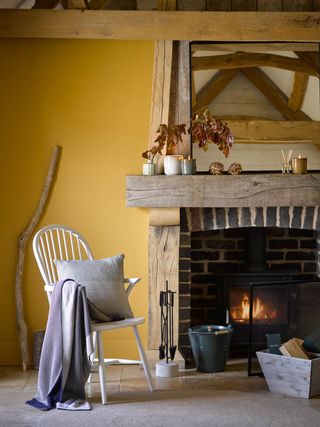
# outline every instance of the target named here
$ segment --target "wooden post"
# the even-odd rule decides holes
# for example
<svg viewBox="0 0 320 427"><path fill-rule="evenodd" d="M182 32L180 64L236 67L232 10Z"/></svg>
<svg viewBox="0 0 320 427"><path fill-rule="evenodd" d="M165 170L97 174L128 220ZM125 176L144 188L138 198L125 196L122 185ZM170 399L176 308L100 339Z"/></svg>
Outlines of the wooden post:
<svg viewBox="0 0 320 427"><path fill-rule="evenodd" d="M148 342L148 349L153 350L158 349L160 342L160 326L161 328L159 299L160 291L165 290L165 283L167 279L169 283L169 289L176 293L174 311L174 336L176 341L178 341L179 309L179 273L178 269L179 261L179 250L180 226L165 226L153 227L149 226L149 249L148 253L149 263L149 309Z"/></svg>

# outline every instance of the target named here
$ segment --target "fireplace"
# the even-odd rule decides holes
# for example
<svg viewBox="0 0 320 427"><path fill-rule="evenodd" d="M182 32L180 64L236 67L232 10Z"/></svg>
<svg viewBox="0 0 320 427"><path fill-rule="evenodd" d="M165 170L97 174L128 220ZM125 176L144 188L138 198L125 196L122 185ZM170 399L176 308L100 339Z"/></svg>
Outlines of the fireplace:
<svg viewBox="0 0 320 427"><path fill-rule="evenodd" d="M292 294L290 284L294 279L299 280L301 268L283 268L286 264L282 264L283 271L273 271L267 261L271 242L269 236L274 234L274 230L260 227L253 227L243 230L243 241L241 247L243 247L243 263L239 266L240 272L219 272L219 263L213 278L217 285L217 298L216 302L218 323L223 323L227 316L234 329L230 352L232 356L243 356L266 347L266 333L279 332L283 339L287 339L293 331L290 329L289 308L292 304ZM253 323L257 329L252 346L248 350L249 339ZM278 258L284 253L284 249L280 249ZM284 229L282 234L278 229L276 234L286 235ZM299 242L295 245L300 248ZM276 286L277 285L288 284L284 286ZM253 295L253 288L256 293Z"/></svg>
<svg viewBox="0 0 320 427"><path fill-rule="evenodd" d="M265 215L265 221L269 226L260 227L252 226L247 222L247 227L230 227L230 210L218 209L212 214L212 209L181 209L180 260L180 330L179 347L186 360L191 360L186 333L189 326L211 323L223 324L226 320L226 310L229 310L229 319L234 328L231 346L231 356L248 356L249 337L251 332L252 346L250 353L266 348L266 333L280 333L283 341L297 335L297 319L300 305L305 303L295 299L297 295L296 285L312 281L318 289L314 294L319 302L320 296L320 285L317 281L317 230L287 227L293 225L273 215L276 223L272 223L272 216ZM213 229L212 224L218 220L222 229ZM250 303L252 299L252 323L250 332ZM248 217L257 220L257 215L248 215ZM304 327L300 320L300 332ZM209 219L216 215L215 221ZM259 225L264 225L262 219ZM314 318L311 323L315 326Z"/></svg>
<svg viewBox="0 0 320 427"><path fill-rule="evenodd" d="M236 245L243 249L240 258L239 271L230 273L225 265L222 270L217 262L212 273L212 282L216 283L217 289L217 298L215 302L217 310L217 323L223 323L228 313L228 320L232 324L234 331L231 342L231 355L240 356L247 355L250 330L250 309L252 321L257 328L258 333L252 346L257 350L265 347L265 333L280 332L284 340L290 335L289 308L291 304L291 294L290 283L294 280L302 280L301 270L304 270L299 257L303 259L306 253L302 253L297 250L280 248L277 252L273 252L273 258L284 258L279 271L272 270L270 260L270 246L279 241L274 238L274 234L282 236L282 240L289 230L276 230L260 227L252 227L245 229L239 229L238 237L243 238L235 242L227 238L228 245L224 245L226 239L220 239L220 247ZM296 261L300 263L293 268L290 263L287 268L285 262L288 254L295 254ZM290 240L284 241L283 246L295 246L300 249L301 243L298 239L293 245L294 241L291 236ZM230 260L230 251L223 250L223 254L219 254L219 258L226 258ZM288 286L274 286L273 283L288 283ZM252 289L256 289L253 297ZM232 258L238 258L235 253ZM262 286L252 287L259 284Z"/></svg>
<svg viewBox="0 0 320 427"><path fill-rule="evenodd" d="M179 336L179 351L187 361L191 354L187 333L192 321L197 323L218 322L217 297L217 283L212 280L217 268L217 263L229 273L239 273L244 263L242 229L252 227L262 227L272 231L273 236L267 236L266 265L271 272L281 274L287 269L298 271L304 279L313 280L317 277L319 248L317 242L317 235L320 228L320 213L318 205L320 198L320 174L314 173L299 175L273 173L243 174L239 176L224 175L220 176L201 175L191 176L127 176L126 201L128 207L139 207L150 208L149 237L149 294L148 349L157 349L159 345L160 328L159 323L160 315L158 299L159 291L163 289L165 280L169 280L170 288L178 293L179 299L175 309L175 336ZM204 262L202 258L208 250L201 245L206 239L211 240L211 235L220 237L222 233L227 238L223 245L230 245L223 248L225 259L219 259L219 251L213 251ZM308 307L315 301L319 305L319 295L305 286L303 292L309 301L304 307ZM303 336L307 328L300 321L300 330L297 329L297 336ZM304 319L309 319L311 326L313 319L308 310L303 308ZM201 243L190 237L196 233L201 233ZM210 242L213 250L221 242Z"/></svg>

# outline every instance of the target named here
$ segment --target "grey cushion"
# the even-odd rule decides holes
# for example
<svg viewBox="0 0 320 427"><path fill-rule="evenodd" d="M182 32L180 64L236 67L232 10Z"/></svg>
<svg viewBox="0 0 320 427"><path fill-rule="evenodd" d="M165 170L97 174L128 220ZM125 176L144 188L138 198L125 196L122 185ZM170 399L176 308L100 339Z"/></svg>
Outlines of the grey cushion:
<svg viewBox="0 0 320 427"><path fill-rule="evenodd" d="M123 266L124 254L99 260L76 260L67 261L55 260L58 274L60 280L68 279L72 279L80 284L85 286L89 304L90 314L93 320L104 321L119 320L125 318L134 317L128 301L124 286L124 279Z"/></svg>

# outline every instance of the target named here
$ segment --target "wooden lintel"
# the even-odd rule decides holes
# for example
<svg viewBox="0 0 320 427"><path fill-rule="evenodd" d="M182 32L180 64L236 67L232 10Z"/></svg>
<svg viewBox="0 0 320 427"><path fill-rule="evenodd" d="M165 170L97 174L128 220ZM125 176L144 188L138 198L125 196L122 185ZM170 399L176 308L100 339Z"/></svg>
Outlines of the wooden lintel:
<svg viewBox="0 0 320 427"><path fill-rule="evenodd" d="M216 43L193 43L191 47L191 52L201 51L206 52L218 51L225 52L229 51L234 52L238 51L245 52L252 52L285 51L318 51L319 47L318 43L287 43L283 42L281 43Z"/></svg>
<svg viewBox="0 0 320 427"><path fill-rule="evenodd" d="M259 53L238 52L231 54L210 56L192 57L192 67L194 71L213 69L234 69L265 66L278 68L298 72L303 72L312 75L319 76L319 71L314 70L314 67L310 67L306 62L299 59L285 56L266 53Z"/></svg>
<svg viewBox="0 0 320 427"><path fill-rule="evenodd" d="M300 110L293 112L288 106L288 98L274 82L259 68L242 68L240 71L247 77L249 81L255 85L283 116L290 120L297 121L301 120L304 121L311 120L308 116Z"/></svg>
<svg viewBox="0 0 320 427"><path fill-rule="evenodd" d="M234 69L228 70L219 70L204 86L196 95L196 102L192 109L195 111L199 110L202 107L209 104L211 102L218 96L237 74L238 70Z"/></svg>
<svg viewBox="0 0 320 427"><path fill-rule="evenodd" d="M252 142L269 143L307 143L319 145L320 143L320 122L316 121L283 121L261 120L228 120L228 124L235 138L236 143L243 142L248 143Z"/></svg>
<svg viewBox="0 0 320 427"><path fill-rule="evenodd" d="M309 75L304 73L296 72L294 76L294 82L292 90L289 98L288 105L291 110L295 112L301 109L304 99L306 91L308 85Z"/></svg>
<svg viewBox="0 0 320 427"><path fill-rule="evenodd" d="M258 12L222 12L138 11L50 10L18 10L0 9L0 38L64 38L87 39L164 40L227 41L239 40L244 41L291 41L316 42L320 40L320 12L314 12Z"/></svg>
<svg viewBox="0 0 320 427"><path fill-rule="evenodd" d="M183 175L170 176L160 175L147 177L143 176L127 176L127 184L126 201L128 207L225 207L254 207L277 206L318 206L320 195L320 174L316 173L301 175L288 174L284 177L281 173L267 174L242 175L237 176L227 175L214 176L210 175Z"/></svg>

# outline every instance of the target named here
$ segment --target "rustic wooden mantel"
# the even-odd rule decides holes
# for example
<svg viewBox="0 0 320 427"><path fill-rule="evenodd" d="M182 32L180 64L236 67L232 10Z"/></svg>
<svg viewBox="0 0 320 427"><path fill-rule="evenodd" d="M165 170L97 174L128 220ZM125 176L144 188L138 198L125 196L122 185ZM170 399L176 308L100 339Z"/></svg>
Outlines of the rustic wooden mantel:
<svg viewBox="0 0 320 427"><path fill-rule="evenodd" d="M209 175L179 176L166 176L162 175L150 176L127 176L126 185L126 199L128 207L167 208L194 207L256 207L279 206L317 206L320 202L320 173L316 173L301 175L274 173L264 174L244 174L237 176L227 175L215 176Z"/></svg>

